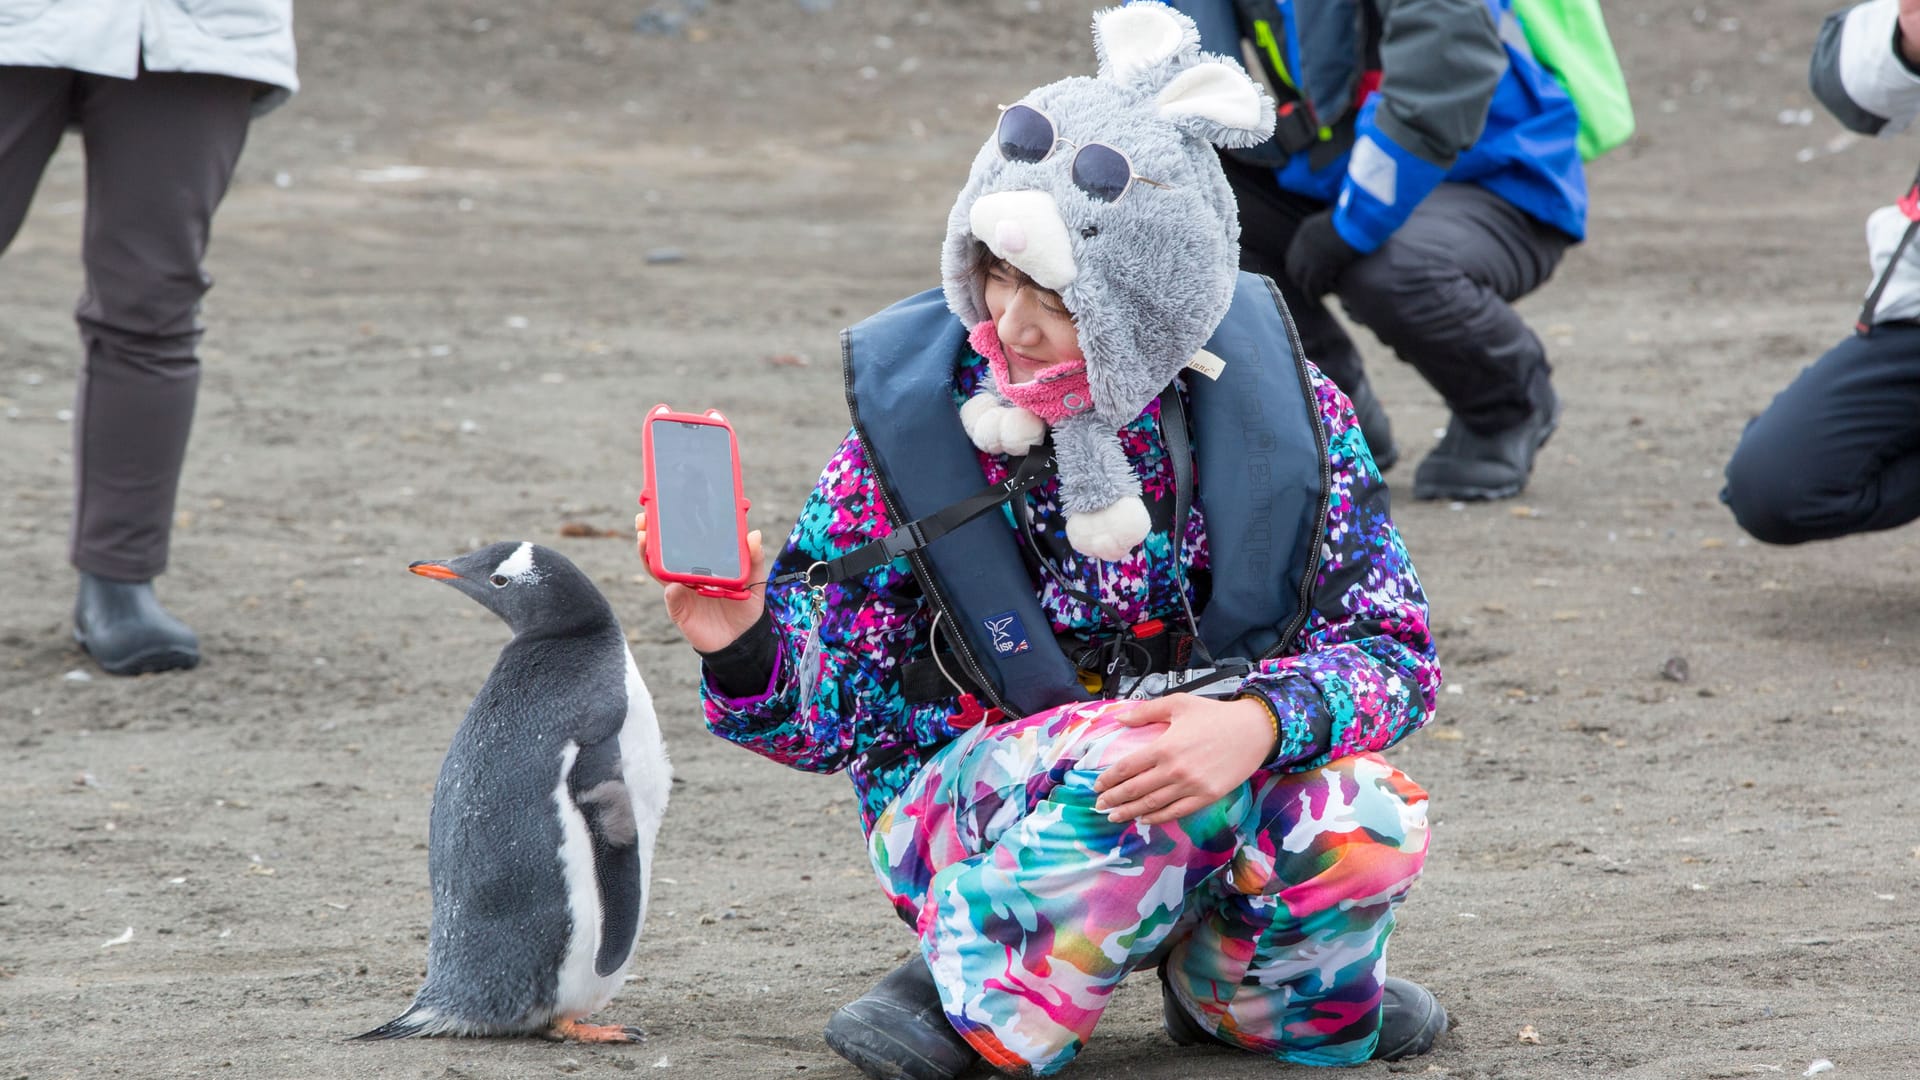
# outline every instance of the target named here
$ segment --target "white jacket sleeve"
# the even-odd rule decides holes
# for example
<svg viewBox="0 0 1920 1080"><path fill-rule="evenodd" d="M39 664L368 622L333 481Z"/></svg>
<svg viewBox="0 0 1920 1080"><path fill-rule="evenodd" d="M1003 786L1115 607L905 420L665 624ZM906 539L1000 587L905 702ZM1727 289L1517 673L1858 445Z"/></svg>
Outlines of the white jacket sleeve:
<svg viewBox="0 0 1920 1080"><path fill-rule="evenodd" d="M1904 131L1920 112L1920 72L1909 65L1898 49L1897 37L1898 0L1870 0L1828 17L1819 34L1810 65L1811 91L1847 128L1864 134L1884 136Z"/></svg>

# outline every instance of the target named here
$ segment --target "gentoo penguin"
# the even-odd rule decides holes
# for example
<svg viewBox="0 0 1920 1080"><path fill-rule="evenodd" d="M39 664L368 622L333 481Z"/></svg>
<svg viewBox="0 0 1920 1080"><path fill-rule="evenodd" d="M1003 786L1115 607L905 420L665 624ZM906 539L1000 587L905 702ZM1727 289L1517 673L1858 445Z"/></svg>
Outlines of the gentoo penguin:
<svg viewBox="0 0 1920 1080"><path fill-rule="evenodd" d="M536 1034L594 1042L640 1041L639 1028L582 1024L581 1019L606 1005L622 985L643 920L655 838L669 795L670 768L650 699L610 605L588 577L560 553L527 542L503 542L453 559L412 563L412 573L446 582L500 616L514 632L451 742L435 786L429 836L429 870L433 904L426 980L404 1014L359 1038Z"/></svg>

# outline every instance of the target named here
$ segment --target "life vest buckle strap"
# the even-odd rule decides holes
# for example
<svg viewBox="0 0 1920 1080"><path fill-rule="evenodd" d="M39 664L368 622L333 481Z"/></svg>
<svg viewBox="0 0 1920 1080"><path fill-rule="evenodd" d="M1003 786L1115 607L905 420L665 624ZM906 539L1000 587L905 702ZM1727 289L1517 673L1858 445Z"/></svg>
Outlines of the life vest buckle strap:
<svg viewBox="0 0 1920 1080"><path fill-rule="evenodd" d="M928 542L920 521L916 520L904 523L879 541L888 562L918 550L926 546Z"/></svg>

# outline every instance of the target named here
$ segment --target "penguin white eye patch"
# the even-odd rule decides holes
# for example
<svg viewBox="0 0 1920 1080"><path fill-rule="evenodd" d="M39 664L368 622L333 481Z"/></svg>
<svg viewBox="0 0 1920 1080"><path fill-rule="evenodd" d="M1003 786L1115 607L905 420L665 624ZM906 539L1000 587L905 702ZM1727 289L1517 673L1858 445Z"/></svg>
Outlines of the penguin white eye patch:
<svg viewBox="0 0 1920 1080"><path fill-rule="evenodd" d="M1063 144L1076 150L1070 166L1070 177L1075 186L1091 197L1106 203L1115 203L1128 192L1136 181L1170 191L1173 186L1135 174L1129 159L1122 151L1103 143L1076 144L1060 135L1052 119L1039 110L1027 105L1003 106L996 130L996 146L1002 158L1007 161L1032 164L1046 160Z"/></svg>
<svg viewBox="0 0 1920 1080"><path fill-rule="evenodd" d="M503 587L511 581L525 580L530 583L538 581L540 576L534 564L532 543L523 542L511 555L497 566L488 580L496 587Z"/></svg>

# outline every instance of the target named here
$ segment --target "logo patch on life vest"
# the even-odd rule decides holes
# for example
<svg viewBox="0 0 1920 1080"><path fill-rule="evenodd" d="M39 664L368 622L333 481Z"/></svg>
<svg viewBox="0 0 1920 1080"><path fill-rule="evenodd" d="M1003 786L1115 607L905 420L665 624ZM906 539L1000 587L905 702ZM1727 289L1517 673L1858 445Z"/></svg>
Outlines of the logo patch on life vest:
<svg viewBox="0 0 1920 1080"><path fill-rule="evenodd" d="M997 655L1008 656L1027 651L1031 646L1023 625L1017 614L1013 610L985 618L982 623L991 636L992 649Z"/></svg>

